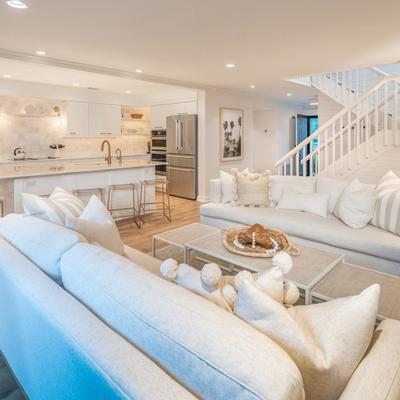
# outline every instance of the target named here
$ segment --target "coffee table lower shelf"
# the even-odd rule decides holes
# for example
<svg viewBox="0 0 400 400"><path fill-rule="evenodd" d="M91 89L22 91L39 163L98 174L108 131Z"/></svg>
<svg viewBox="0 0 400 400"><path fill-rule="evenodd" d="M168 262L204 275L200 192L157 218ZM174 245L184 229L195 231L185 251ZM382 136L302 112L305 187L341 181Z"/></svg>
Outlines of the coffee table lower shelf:
<svg viewBox="0 0 400 400"><path fill-rule="evenodd" d="M305 304L311 304L312 300L312 290L333 268L343 260L343 256L341 255L306 246L298 246L300 250L300 256L293 256L293 269L284 277L288 280L293 282L304 292ZM184 263L190 263L191 255L194 252L202 255L205 260L219 261L234 270L247 270L253 272L264 272L272 267L272 262L271 258L258 258L245 256L233 253L226 249L222 240L223 234L222 230L203 237L189 241L184 244Z"/></svg>
<svg viewBox="0 0 400 400"><path fill-rule="evenodd" d="M337 298L350 296L358 294L368 287L376 283L380 284L381 290L380 302L378 312L378 319L381 320L387 318L391 318L400 320L400 277L391 275L367 268L343 262L340 262L337 266L324 277L312 290L311 294L313 302L328 301Z"/></svg>

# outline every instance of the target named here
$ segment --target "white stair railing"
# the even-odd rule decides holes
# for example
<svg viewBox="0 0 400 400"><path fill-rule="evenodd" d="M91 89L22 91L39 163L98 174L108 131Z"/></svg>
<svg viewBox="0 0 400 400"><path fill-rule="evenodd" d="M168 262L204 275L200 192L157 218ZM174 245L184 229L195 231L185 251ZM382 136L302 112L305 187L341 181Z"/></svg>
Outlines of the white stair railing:
<svg viewBox="0 0 400 400"><path fill-rule="evenodd" d="M377 68L366 68L364 69L352 70L319 74L311 76L311 85L330 97L340 104L347 106L353 103L358 97L367 92L370 88L389 75Z"/></svg>
<svg viewBox="0 0 400 400"><path fill-rule="evenodd" d="M347 106L353 103L358 97L364 93L371 87L389 75L375 66L374 67L352 70L324 73L290 79L287 80L304 86L314 87L340 104Z"/></svg>
<svg viewBox="0 0 400 400"><path fill-rule="evenodd" d="M313 176L318 174L335 175L348 173L365 160L382 151L389 145L400 146L399 107L400 77L386 77L359 97L350 105L346 107L319 128L315 132L278 161L275 166L279 175Z"/></svg>

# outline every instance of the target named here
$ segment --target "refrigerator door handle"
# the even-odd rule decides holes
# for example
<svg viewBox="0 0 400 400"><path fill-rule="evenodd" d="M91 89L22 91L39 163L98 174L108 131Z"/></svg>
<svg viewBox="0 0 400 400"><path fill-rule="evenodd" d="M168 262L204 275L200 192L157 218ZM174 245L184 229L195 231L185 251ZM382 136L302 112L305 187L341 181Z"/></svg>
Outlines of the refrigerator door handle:
<svg viewBox="0 0 400 400"><path fill-rule="evenodd" d="M183 148L183 138L182 134L183 130L183 122L184 121L180 120L179 121L180 130L179 128L180 138L180 150L183 150L184 146Z"/></svg>
<svg viewBox="0 0 400 400"><path fill-rule="evenodd" d="M179 120L176 120L175 123L175 137L176 135L175 140L176 150L179 150L179 145L178 130L178 126Z"/></svg>

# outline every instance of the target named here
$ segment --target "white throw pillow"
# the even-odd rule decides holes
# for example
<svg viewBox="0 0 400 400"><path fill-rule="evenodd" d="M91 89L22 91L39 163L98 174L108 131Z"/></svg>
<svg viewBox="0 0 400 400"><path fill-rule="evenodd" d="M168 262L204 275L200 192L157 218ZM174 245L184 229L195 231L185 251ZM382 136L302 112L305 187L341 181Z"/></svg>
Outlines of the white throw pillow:
<svg viewBox="0 0 400 400"><path fill-rule="evenodd" d="M117 227L111 215L99 198L97 196L93 195L79 218L73 217L68 217L66 220L66 227L80 233L90 242L97 243L103 247L120 255L124 255L124 246Z"/></svg>
<svg viewBox="0 0 400 400"><path fill-rule="evenodd" d="M310 194L315 192L316 182L316 178L312 177L290 176L281 176L275 175L271 177L271 199L276 203L278 203L285 189L290 189L295 191L299 193Z"/></svg>
<svg viewBox="0 0 400 400"><path fill-rule="evenodd" d="M373 334L379 302L380 288L376 283L357 296L342 298L323 303L304 306L297 306L287 309L246 281L240 286L234 313L265 334L283 348L291 357L302 373L307 400L337 400L340 396L351 376L364 355L369 345Z"/></svg>
<svg viewBox="0 0 400 400"><path fill-rule="evenodd" d="M340 195L349 183L349 182L345 180L341 180L327 177L317 177L316 192L319 193L325 193L330 195L328 205L328 212L333 213Z"/></svg>
<svg viewBox="0 0 400 400"><path fill-rule="evenodd" d="M21 214L9 214L3 218L0 218L0 236L4 238L54 280L60 285L61 281L60 260L63 254L80 242L86 241L83 236L60 225L52 223L47 220Z"/></svg>
<svg viewBox="0 0 400 400"><path fill-rule="evenodd" d="M267 171L261 174L256 173L248 174L243 174L237 170L233 170L234 174L234 192L232 205L237 206L259 206L268 207L270 204L270 188L271 182L270 180L271 172Z"/></svg>
<svg viewBox="0 0 400 400"><path fill-rule="evenodd" d="M371 224L390 232L400 235L400 179L393 171L389 171L380 181L376 189L377 200L373 219Z"/></svg>
<svg viewBox="0 0 400 400"><path fill-rule="evenodd" d="M233 198L234 186L234 177L233 175L222 170L220 172L220 176L222 195L222 203L228 203L232 202ZM248 168L247 168L242 171L242 173L246 175L250 173L249 172Z"/></svg>
<svg viewBox="0 0 400 400"><path fill-rule="evenodd" d="M374 188L369 185L362 185L357 178L356 178L346 186L339 198L334 211L334 215L346 224L354 229L359 229L364 227L372 220L376 200Z"/></svg>
<svg viewBox="0 0 400 400"><path fill-rule="evenodd" d="M63 189L58 187L56 187L48 198L28 193L22 193L23 206L25 214L34 216L61 225L65 225L65 219L68 217L79 217L84 210L85 204L80 199Z"/></svg>
<svg viewBox="0 0 400 400"><path fill-rule="evenodd" d="M286 188L277 205L277 208L294 210L312 213L320 216L326 218L328 213L328 204L330 195L328 194L320 193L302 194Z"/></svg>

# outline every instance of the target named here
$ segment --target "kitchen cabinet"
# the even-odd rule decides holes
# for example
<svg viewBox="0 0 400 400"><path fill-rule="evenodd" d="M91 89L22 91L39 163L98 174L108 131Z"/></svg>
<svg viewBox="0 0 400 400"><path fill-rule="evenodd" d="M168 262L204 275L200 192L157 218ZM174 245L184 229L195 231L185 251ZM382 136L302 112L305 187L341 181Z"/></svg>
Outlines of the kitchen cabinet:
<svg viewBox="0 0 400 400"><path fill-rule="evenodd" d="M89 135L102 135L106 134L119 135L121 134L121 106L107 104L89 103Z"/></svg>
<svg viewBox="0 0 400 400"><path fill-rule="evenodd" d="M66 102L67 126L67 133L70 135L84 136L111 135L121 135L121 107L117 105L70 101L72 102Z"/></svg>
<svg viewBox="0 0 400 400"><path fill-rule="evenodd" d="M85 136L89 134L89 104L86 102L66 102L67 126L67 133L71 135L76 135Z"/></svg>
<svg viewBox="0 0 400 400"><path fill-rule="evenodd" d="M189 101L187 102L168 104L157 105L151 107L150 116L150 121L151 129L160 129L158 128L166 129L166 119L168 116L180 114L197 114L197 101Z"/></svg>

